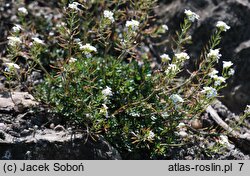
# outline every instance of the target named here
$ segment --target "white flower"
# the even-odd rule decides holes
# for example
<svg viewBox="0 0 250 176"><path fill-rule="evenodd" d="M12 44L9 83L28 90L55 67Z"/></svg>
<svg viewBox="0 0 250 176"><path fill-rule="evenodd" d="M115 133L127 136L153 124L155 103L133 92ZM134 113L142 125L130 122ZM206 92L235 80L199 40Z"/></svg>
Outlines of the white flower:
<svg viewBox="0 0 250 176"><path fill-rule="evenodd" d="M201 92L206 94L207 98L212 98L216 96L217 96L217 90L215 88L211 87L203 87L203 90Z"/></svg>
<svg viewBox="0 0 250 176"><path fill-rule="evenodd" d="M188 60L190 58L188 54L184 52L179 53L175 54L176 58L182 60L183 59L184 60Z"/></svg>
<svg viewBox="0 0 250 176"><path fill-rule="evenodd" d="M133 31L137 30L139 26L139 22L135 20L130 20L132 21L126 21L126 25L124 25L128 28L132 29Z"/></svg>
<svg viewBox="0 0 250 176"><path fill-rule="evenodd" d="M179 129L183 129L187 126L182 122L178 124L177 128Z"/></svg>
<svg viewBox="0 0 250 176"><path fill-rule="evenodd" d="M69 3L68 8L75 10L80 11L82 10L78 7L82 7L82 5L81 4L77 2L74 2L70 4Z"/></svg>
<svg viewBox="0 0 250 176"><path fill-rule="evenodd" d="M109 117L108 112L108 106L106 104L102 104L102 108L100 109L100 113L105 115L106 119L107 118Z"/></svg>
<svg viewBox="0 0 250 176"><path fill-rule="evenodd" d="M97 49L93 46L88 43L84 45L81 45L81 43L79 43L80 47L80 49L84 51L85 55L86 54L93 52L97 52Z"/></svg>
<svg viewBox="0 0 250 176"><path fill-rule="evenodd" d="M166 62L171 60L171 59L168 54L164 54L160 56L162 60L162 62Z"/></svg>
<svg viewBox="0 0 250 176"><path fill-rule="evenodd" d="M169 65L166 71L165 70L166 74L167 74L171 72L175 72L179 69L178 68L176 64L169 64Z"/></svg>
<svg viewBox="0 0 250 176"><path fill-rule="evenodd" d="M102 93L105 97L109 96L112 96L112 89L110 87L106 86L106 87L103 91L102 89Z"/></svg>
<svg viewBox="0 0 250 176"><path fill-rule="evenodd" d="M168 69L172 70L173 71L177 70L178 69L176 64L169 64Z"/></svg>
<svg viewBox="0 0 250 176"><path fill-rule="evenodd" d="M55 33L51 31L50 33L49 31L49 36L54 36L55 34Z"/></svg>
<svg viewBox="0 0 250 176"><path fill-rule="evenodd" d="M81 39L79 38L75 38L74 41L75 42L79 44L80 42L81 44Z"/></svg>
<svg viewBox="0 0 250 176"><path fill-rule="evenodd" d="M23 30L21 26L17 24L16 23L14 27L13 25L12 31L16 33L18 33L22 30Z"/></svg>
<svg viewBox="0 0 250 176"><path fill-rule="evenodd" d="M109 19L113 24L114 20L113 14L114 16L113 12L106 10L104 12L104 17L108 19Z"/></svg>
<svg viewBox="0 0 250 176"><path fill-rule="evenodd" d="M148 140L153 140L153 139L155 136L154 132L150 131L149 132L149 133L147 137Z"/></svg>
<svg viewBox="0 0 250 176"><path fill-rule="evenodd" d="M164 24L161 26L164 31L165 32L169 30L168 26L165 24Z"/></svg>
<svg viewBox="0 0 250 176"><path fill-rule="evenodd" d="M231 76L235 74L235 70L231 68L230 68L228 72L228 75Z"/></svg>
<svg viewBox="0 0 250 176"><path fill-rule="evenodd" d="M230 67L234 64L230 61L223 61L223 68L225 69Z"/></svg>
<svg viewBox="0 0 250 176"><path fill-rule="evenodd" d="M222 55L219 53L219 49L210 49L210 51L207 55L208 58L216 59L217 61L218 63L218 61Z"/></svg>
<svg viewBox="0 0 250 176"><path fill-rule="evenodd" d="M32 39L35 43L43 45L45 45L44 41L36 37L32 37Z"/></svg>
<svg viewBox="0 0 250 176"><path fill-rule="evenodd" d="M250 105L247 105L245 111L243 111L247 114L250 114Z"/></svg>
<svg viewBox="0 0 250 176"><path fill-rule="evenodd" d="M177 133L179 134L178 135L183 138L187 137L188 135L185 131L181 131Z"/></svg>
<svg viewBox="0 0 250 176"><path fill-rule="evenodd" d="M20 7L19 9L18 7L18 12L19 12L24 15L27 15L28 13L27 9L24 7Z"/></svg>
<svg viewBox="0 0 250 176"><path fill-rule="evenodd" d="M230 29L230 25L229 27L225 22L221 21L218 21L216 25L216 27L220 29L220 30L225 32Z"/></svg>
<svg viewBox="0 0 250 176"><path fill-rule="evenodd" d="M222 84L220 83L225 83L226 81L226 79L224 77L215 75L213 78L215 81L214 85L216 86L220 86Z"/></svg>
<svg viewBox="0 0 250 176"><path fill-rule="evenodd" d="M174 104L179 103L181 103L185 101L177 94L173 94L169 97L173 102Z"/></svg>
<svg viewBox="0 0 250 176"><path fill-rule="evenodd" d="M220 86L222 82L220 80L216 80L214 83L214 86Z"/></svg>
<svg viewBox="0 0 250 176"><path fill-rule="evenodd" d="M106 104L102 104L102 108L100 109L100 113L104 115L105 115L106 119L107 118L109 117L108 110L108 106Z"/></svg>
<svg viewBox="0 0 250 176"><path fill-rule="evenodd" d="M69 59L69 63L73 63L77 61L77 59L72 57Z"/></svg>
<svg viewBox="0 0 250 176"><path fill-rule="evenodd" d="M5 63L7 67L6 69L5 67L5 71L9 72L11 70L15 69L19 70L20 68L17 64L13 63Z"/></svg>
<svg viewBox="0 0 250 176"><path fill-rule="evenodd" d="M106 110L108 110L108 108L106 104L102 104L103 108Z"/></svg>
<svg viewBox="0 0 250 176"><path fill-rule="evenodd" d="M213 78L217 76L218 72L217 70L213 68L212 71L207 75L212 78Z"/></svg>
<svg viewBox="0 0 250 176"><path fill-rule="evenodd" d="M60 28L66 26L66 23L65 22L61 22L55 25L57 26L55 27Z"/></svg>
<svg viewBox="0 0 250 176"><path fill-rule="evenodd" d="M21 44L22 42L20 38L19 37L15 37L9 36L8 38L7 36L8 42L8 44L12 46L16 46L17 44Z"/></svg>
<svg viewBox="0 0 250 176"><path fill-rule="evenodd" d="M185 12L184 12L187 16L190 21L193 22L195 21L196 18L198 20L200 18L199 15L198 15L195 13L189 10L186 10L185 8Z"/></svg>

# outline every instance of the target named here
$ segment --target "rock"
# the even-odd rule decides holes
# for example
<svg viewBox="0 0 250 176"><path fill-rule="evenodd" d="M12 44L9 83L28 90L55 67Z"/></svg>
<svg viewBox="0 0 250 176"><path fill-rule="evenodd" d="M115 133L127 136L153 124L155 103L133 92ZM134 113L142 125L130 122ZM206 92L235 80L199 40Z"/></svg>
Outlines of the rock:
<svg viewBox="0 0 250 176"><path fill-rule="evenodd" d="M5 134L1 129L0 131L0 139L3 140L5 139Z"/></svg>
<svg viewBox="0 0 250 176"><path fill-rule="evenodd" d="M51 128L49 129L54 129L55 128L55 124L53 123L51 123L49 127Z"/></svg>
<svg viewBox="0 0 250 176"><path fill-rule="evenodd" d="M6 91L6 89L3 83L0 82L0 92L3 92L5 89Z"/></svg>
<svg viewBox="0 0 250 176"><path fill-rule="evenodd" d="M201 121L197 119L191 121L191 126L195 129L201 129L203 126Z"/></svg>
<svg viewBox="0 0 250 176"><path fill-rule="evenodd" d="M249 20L250 18L250 5L249 0L201 0L197 1L193 0L161 0L159 5L155 12L163 23L169 26L170 35L174 34L174 30L179 29L180 22L182 22L184 14L184 9L189 9L200 15L199 21L194 23L191 32L193 44L187 47L188 51L193 58L198 58L203 47L207 42L215 27L216 22L220 20L224 21L231 26L231 29L221 35L223 35L222 41L220 46L222 55L221 60L231 60L235 65L235 75L227 82L229 83L227 88L223 89L222 93L225 97L220 99L230 110L238 114L242 112L247 104L250 104L250 56L250 32L249 34L250 26ZM159 49L159 46L156 46L155 49L162 52L164 50L169 50L169 48L164 48L165 46ZM220 69L222 64L219 62L220 67L216 69Z"/></svg>
<svg viewBox="0 0 250 176"><path fill-rule="evenodd" d="M65 131L65 129L62 125L58 125L53 129L58 132L61 131Z"/></svg>
<svg viewBox="0 0 250 176"><path fill-rule="evenodd" d="M9 134L5 133L5 140L0 142L1 147L0 150L0 158L5 159L46 159L44 160L54 159L58 160L65 159L69 160L90 159L106 159L121 159L120 155L104 138L100 136L98 137L96 136L94 141L90 136L87 140L86 135L81 133L76 133L72 135L67 132L63 132L57 133L53 130L49 129L42 130L37 130L35 137L31 135L24 137L20 137L16 138Z"/></svg>
<svg viewBox="0 0 250 176"><path fill-rule="evenodd" d="M58 120L59 116L51 115L46 108L40 107L33 111L29 111L22 113L15 112L15 113L5 113L0 112L0 159L53 159L58 160L63 159L67 160L92 159L121 159L121 157L117 150L113 147L101 136L91 136L79 130L75 131L69 127L66 129L64 128L65 124ZM55 129L50 129L51 124L60 124L55 127Z"/></svg>
<svg viewBox="0 0 250 176"><path fill-rule="evenodd" d="M32 132L31 130L25 129L24 130L20 132L20 134L22 137L30 135Z"/></svg>
<svg viewBox="0 0 250 176"><path fill-rule="evenodd" d="M6 125L4 123L0 123L0 130L5 130L6 129Z"/></svg>
<svg viewBox="0 0 250 176"><path fill-rule="evenodd" d="M15 111L20 112L24 111L24 109L34 106L37 106L38 104L39 103L35 101L34 97L27 92L11 92L11 96L9 92L1 92L0 95L0 111Z"/></svg>

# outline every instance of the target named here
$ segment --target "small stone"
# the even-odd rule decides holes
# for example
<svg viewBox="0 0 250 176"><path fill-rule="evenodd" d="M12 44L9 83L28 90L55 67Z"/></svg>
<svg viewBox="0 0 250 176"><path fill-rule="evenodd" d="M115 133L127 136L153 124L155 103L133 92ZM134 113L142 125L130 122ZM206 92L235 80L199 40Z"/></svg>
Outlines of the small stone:
<svg viewBox="0 0 250 176"><path fill-rule="evenodd" d="M55 128L55 124L53 123L51 123L50 126L51 129L54 129Z"/></svg>
<svg viewBox="0 0 250 176"><path fill-rule="evenodd" d="M53 129L56 131L65 131L65 129L62 125L58 125Z"/></svg>
<svg viewBox="0 0 250 176"><path fill-rule="evenodd" d="M4 123L0 123L0 130L5 130L6 129L6 125Z"/></svg>
<svg viewBox="0 0 250 176"><path fill-rule="evenodd" d="M197 129L201 129L202 127L202 122L200 120L196 119L194 120L192 120L191 123L192 128Z"/></svg>
<svg viewBox="0 0 250 176"><path fill-rule="evenodd" d="M184 138L188 136L188 135L185 131L181 131L178 133L180 137Z"/></svg>

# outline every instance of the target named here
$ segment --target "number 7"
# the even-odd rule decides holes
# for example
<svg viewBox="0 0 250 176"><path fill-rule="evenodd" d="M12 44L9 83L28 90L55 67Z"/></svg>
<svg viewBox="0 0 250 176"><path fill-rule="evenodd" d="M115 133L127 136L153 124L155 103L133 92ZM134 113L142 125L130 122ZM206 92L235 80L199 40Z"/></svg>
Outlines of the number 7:
<svg viewBox="0 0 250 176"><path fill-rule="evenodd" d="M240 167L239 171L241 171L242 167L243 167L244 163L237 163L241 166Z"/></svg>

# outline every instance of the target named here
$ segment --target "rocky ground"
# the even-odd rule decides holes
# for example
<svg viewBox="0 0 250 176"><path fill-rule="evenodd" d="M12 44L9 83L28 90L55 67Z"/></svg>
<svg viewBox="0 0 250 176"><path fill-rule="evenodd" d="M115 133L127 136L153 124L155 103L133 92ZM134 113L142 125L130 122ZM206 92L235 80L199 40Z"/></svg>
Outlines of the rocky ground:
<svg viewBox="0 0 250 176"><path fill-rule="evenodd" d="M26 92L12 92L11 95L7 92L0 92L0 155L1 159L76 159L121 159L119 153L106 141L102 137L92 136L87 136L87 133L83 131L78 131L71 127L66 126L61 119L49 113L49 109L38 104L31 95Z"/></svg>
<svg viewBox="0 0 250 176"><path fill-rule="evenodd" d="M11 92L7 87L9 87L2 74L0 75L0 158L3 159L121 159L119 153L106 141L102 137L90 136L84 131L77 131L72 127L68 126L58 117L50 113L48 108L39 103L26 91L16 82L11 83L18 88ZM161 0L157 12L159 16L159 20L167 24L172 32L177 28L183 13L184 9L190 9L198 13L201 17L195 28L192 32L195 45L189 48L193 56L197 56L202 46L207 40L215 22L218 20L224 20L233 28L227 33L226 33L222 42L222 53L226 58L231 59L235 64L236 73L229 83L229 87L222 92L225 97L221 99L223 104L219 101L215 102L212 107L222 121L231 126L240 121L238 114L242 113L246 104L250 104L250 77L249 62L250 46L248 41L250 38L250 33L247 32L250 27L248 21L248 16L250 9L250 2L246 0L224 0L218 1L202 0L198 1L192 0ZM218 149L214 147L215 141L219 140L217 132L226 131L223 127L214 120L212 113L208 111L203 116L199 122L202 126L195 128L191 123L187 130L191 137L185 146L173 146L168 153L167 159L250 159L250 144L249 140L250 128L250 118L246 119L244 125L237 126L236 132L244 137L238 138L228 133L229 142L222 148ZM8 1L0 0L0 66L3 70L2 64L6 58L6 39L8 35L8 31L16 21L15 12L16 8L15 1ZM53 13L50 7L54 7L56 3L45 3L40 0L35 2L23 1L29 4L30 9L38 10L32 6L40 6L41 13ZM38 84L42 77L38 72L34 72L28 81ZM211 154L209 148L213 149L218 154Z"/></svg>

